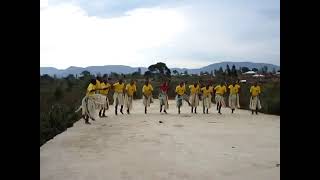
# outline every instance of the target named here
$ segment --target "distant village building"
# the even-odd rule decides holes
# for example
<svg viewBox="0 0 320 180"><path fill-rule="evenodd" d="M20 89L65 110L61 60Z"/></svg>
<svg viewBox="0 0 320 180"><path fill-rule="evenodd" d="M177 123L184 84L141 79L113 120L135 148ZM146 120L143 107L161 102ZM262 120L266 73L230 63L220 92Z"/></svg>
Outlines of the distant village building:
<svg viewBox="0 0 320 180"><path fill-rule="evenodd" d="M253 71L249 71L242 74L247 75L253 75L257 73Z"/></svg>
<svg viewBox="0 0 320 180"><path fill-rule="evenodd" d="M253 77L266 77L264 75L260 74L257 74L253 75Z"/></svg>

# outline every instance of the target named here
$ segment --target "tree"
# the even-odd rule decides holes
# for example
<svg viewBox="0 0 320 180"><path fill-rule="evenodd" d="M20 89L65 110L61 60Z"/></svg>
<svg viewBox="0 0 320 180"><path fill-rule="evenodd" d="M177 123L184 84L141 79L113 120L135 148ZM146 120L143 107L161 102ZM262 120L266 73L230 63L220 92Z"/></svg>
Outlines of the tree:
<svg viewBox="0 0 320 180"><path fill-rule="evenodd" d="M40 76L40 79L52 81L54 80L52 77L47 74L43 74L45 75Z"/></svg>
<svg viewBox="0 0 320 180"><path fill-rule="evenodd" d="M257 68L253 68L252 71L257 72L258 72L258 69Z"/></svg>
<svg viewBox="0 0 320 180"><path fill-rule="evenodd" d="M188 75L188 71L186 69L184 72L185 75Z"/></svg>
<svg viewBox="0 0 320 180"><path fill-rule="evenodd" d="M81 75L85 77L87 77L91 75L89 71L85 70L86 71L81 72Z"/></svg>
<svg viewBox="0 0 320 180"><path fill-rule="evenodd" d="M158 63L149 66L148 69L151 73L162 76L170 77L171 76L171 72L169 68L167 67L165 63L160 62L156 62Z"/></svg>
<svg viewBox="0 0 320 180"><path fill-rule="evenodd" d="M215 76L221 76L225 74L221 66L219 69L214 71Z"/></svg>
<svg viewBox="0 0 320 180"><path fill-rule="evenodd" d="M251 70L247 67L242 67L241 70L242 74L243 73L250 71Z"/></svg>
<svg viewBox="0 0 320 180"><path fill-rule="evenodd" d="M213 70L211 70L210 75L211 76L213 76Z"/></svg>
<svg viewBox="0 0 320 180"><path fill-rule="evenodd" d="M262 73L267 73L268 71L268 67L267 66L263 66L262 69Z"/></svg>
<svg viewBox="0 0 320 180"><path fill-rule="evenodd" d="M226 72L226 75L231 76L231 71L229 65L227 64L225 72Z"/></svg>
<svg viewBox="0 0 320 180"><path fill-rule="evenodd" d="M173 70L173 74L178 75L180 73L176 70Z"/></svg>
<svg viewBox="0 0 320 180"><path fill-rule="evenodd" d="M138 68L138 75L141 75L141 68Z"/></svg>
<svg viewBox="0 0 320 180"><path fill-rule="evenodd" d="M63 96L63 92L60 86L56 88L54 94L56 100L60 100Z"/></svg>
<svg viewBox="0 0 320 180"><path fill-rule="evenodd" d="M151 71L145 71L144 76L144 77L149 78L153 75Z"/></svg>
<svg viewBox="0 0 320 180"><path fill-rule="evenodd" d="M102 77L105 79L109 78L108 77L108 74L104 74Z"/></svg>
<svg viewBox="0 0 320 180"><path fill-rule="evenodd" d="M69 80L74 80L75 78L73 74L70 74L64 79Z"/></svg>
<svg viewBox="0 0 320 180"><path fill-rule="evenodd" d="M133 72L132 75L132 77L136 77L140 76L140 73L138 72Z"/></svg>
<svg viewBox="0 0 320 180"><path fill-rule="evenodd" d="M223 68L221 66L218 71L218 74L221 74L219 75L223 74Z"/></svg>
<svg viewBox="0 0 320 180"><path fill-rule="evenodd" d="M115 72L111 72L110 75L110 76L114 78L118 78L119 76L119 74Z"/></svg>
<svg viewBox="0 0 320 180"><path fill-rule="evenodd" d="M276 72L275 67L274 69L273 67L272 74L276 74Z"/></svg>
<svg viewBox="0 0 320 180"><path fill-rule="evenodd" d="M237 71L235 65L233 64L231 71L231 73L233 77L237 77Z"/></svg>

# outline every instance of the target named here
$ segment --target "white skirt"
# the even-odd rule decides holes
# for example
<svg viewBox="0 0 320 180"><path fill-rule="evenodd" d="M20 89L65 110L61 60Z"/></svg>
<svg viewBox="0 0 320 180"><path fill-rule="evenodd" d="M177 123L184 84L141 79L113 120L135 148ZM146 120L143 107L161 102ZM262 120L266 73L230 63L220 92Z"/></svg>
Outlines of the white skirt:
<svg viewBox="0 0 320 180"><path fill-rule="evenodd" d="M119 105L123 106L124 104L124 97L123 93L114 92L113 98L114 100L114 105Z"/></svg>

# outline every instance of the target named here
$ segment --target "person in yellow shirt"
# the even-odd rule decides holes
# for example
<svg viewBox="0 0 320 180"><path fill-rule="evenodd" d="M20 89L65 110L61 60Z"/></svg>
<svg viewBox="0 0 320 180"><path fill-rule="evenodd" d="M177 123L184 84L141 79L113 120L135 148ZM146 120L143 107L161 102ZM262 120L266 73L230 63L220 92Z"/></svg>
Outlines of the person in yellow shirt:
<svg viewBox="0 0 320 180"><path fill-rule="evenodd" d="M100 89L100 94L105 97L106 101L105 105L100 109L99 114L100 117L108 117L105 115L105 111L109 109L109 105L108 94L111 87L111 86L108 82L107 80L101 80L100 87L101 91Z"/></svg>
<svg viewBox="0 0 320 180"><path fill-rule="evenodd" d="M197 114L196 109L197 111L197 107L199 104L199 100L200 86L196 81L193 85L189 85L190 92L190 96L189 100L191 107L191 113L193 113L193 111L196 115Z"/></svg>
<svg viewBox="0 0 320 180"><path fill-rule="evenodd" d="M240 87L235 81L230 85L228 86L229 92L229 99L228 103L230 108L231 108L232 114L237 106L237 108L239 108L239 104L238 97Z"/></svg>
<svg viewBox="0 0 320 180"><path fill-rule="evenodd" d="M86 124L92 124L89 122L89 118L93 120L93 121L95 120L94 116L95 112L95 105L93 101L90 97L94 95L96 90L96 79L92 79L89 84L86 91L86 95L82 100L82 116L84 119Z"/></svg>
<svg viewBox="0 0 320 180"><path fill-rule="evenodd" d="M86 95L91 95L95 94L96 90L96 80L94 79L93 78L90 82L90 83L87 88Z"/></svg>
<svg viewBox="0 0 320 180"><path fill-rule="evenodd" d="M259 96L261 92L261 88L260 87L257 83L256 81L252 87L251 85L250 92L251 95L250 100L250 108L252 111L252 113L253 115L255 110L256 114L258 114L258 110L261 109L261 105L260 101Z"/></svg>
<svg viewBox="0 0 320 180"><path fill-rule="evenodd" d="M126 94L125 92L125 105L127 109L127 114L130 114L130 110L132 109L133 96L136 91L136 87L135 82L134 80L131 80L130 84L127 84L125 90Z"/></svg>
<svg viewBox="0 0 320 180"><path fill-rule="evenodd" d="M145 107L145 114L147 114L147 107L151 107L150 106L152 95L153 88L152 85L148 82L150 81L146 80L144 85L142 89L143 97L143 103Z"/></svg>
<svg viewBox="0 0 320 180"><path fill-rule="evenodd" d="M120 108L120 113L123 114L124 97L124 91L125 87L122 79L121 79L116 83L112 85L112 86L114 90L114 94L113 97L115 105L115 113L117 116L117 111L118 105L122 106Z"/></svg>
<svg viewBox="0 0 320 180"><path fill-rule="evenodd" d="M183 82L182 82L177 86L175 91L177 95L176 96L176 102L178 109L178 113L179 115L181 111L180 110L180 109L182 105L182 101L183 101L186 90L186 89Z"/></svg>
<svg viewBox="0 0 320 180"><path fill-rule="evenodd" d="M102 81L102 78L99 76L97 76L96 81L96 86L95 84L96 88L96 92L94 93L99 94L100 94L101 85Z"/></svg>
<svg viewBox="0 0 320 180"><path fill-rule="evenodd" d="M210 86L208 83L205 87L201 88L202 93L203 97L202 101L203 103L203 111L204 115L206 112L208 115L208 110L211 106L211 97L212 89L211 91Z"/></svg>
<svg viewBox="0 0 320 180"><path fill-rule="evenodd" d="M221 108L222 106L225 107L224 95L226 92L226 87L222 81L221 83L214 88L215 96L215 100L217 104L217 109L219 114L221 114Z"/></svg>

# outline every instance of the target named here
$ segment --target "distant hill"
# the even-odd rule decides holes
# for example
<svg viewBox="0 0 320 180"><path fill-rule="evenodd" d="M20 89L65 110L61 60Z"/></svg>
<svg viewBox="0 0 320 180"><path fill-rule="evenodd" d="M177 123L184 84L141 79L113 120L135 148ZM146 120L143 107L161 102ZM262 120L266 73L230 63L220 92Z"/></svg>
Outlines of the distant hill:
<svg viewBox="0 0 320 180"><path fill-rule="evenodd" d="M123 74L132 73L138 71L138 69L139 67L133 67L121 65L108 65L104 66L90 66L85 68L72 66L64 70L60 70L55 68L49 67L40 67L40 75L47 74L52 76L55 75L58 77L64 77L70 74L76 75L77 73L78 75L82 72L86 70L93 74L97 74L99 73L103 75L104 74L110 74L111 72L115 72L120 74L123 73ZM144 67L140 67L141 68L141 72L143 73L148 70Z"/></svg>
<svg viewBox="0 0 320 180"><path fill-rule="evenodd" d="M110 74L111 72L115 72L120 74L123 73L123 74L132 73L138 71L138 67L133 67L121 65L108 65L104 66L90 66L85 68L72 66L64 70L60 70L52 67L40 67L40 75L47 74L52 76L55 75L58 77L64 77L70 74L78 75L82 72L86 70L93 74ZM231 68L234 64L237 70L241 67L247 67L250 69L255 68L259 69L265 66L269 67L268 68L268 71L272 71L273 69L278 70L280 70L280 66L264 63L242 62L229 62L224 62L216 63L200 68L196 69L178 68L171 68L170 67L171 71L176 70L181 73L187 70L189 74L199 74L201 71L204 72L206 71L210 73L212 71L217 70L221 67L225 70L228 64L230 68ZM139 67L141 68L141 72L143 73L148 70L146 67Z"/></svg>
<svg viewBox="0 0 320 180"><path fill-rule="evenodd" d="M250 69L255 68L259 69L265 66L269 67L268 68L268 71L272 71L274 68L277 72L277 70L280 70L280 66L275 65L271 64L263 63L243 62L227 62L227 61L225 62L216 63L197 69L188 69L182 68L184 69L178 68L173 68L170 70L176 70L181 73L187 70L189 74L199 74L202 70L202 72L206 72L206 71L210 73L212 71L217 70L221 67L225 70L227 66L228 64L230 68L231 69L234 64L237 70L238 69L241 67L247 67Z"/></svg>

